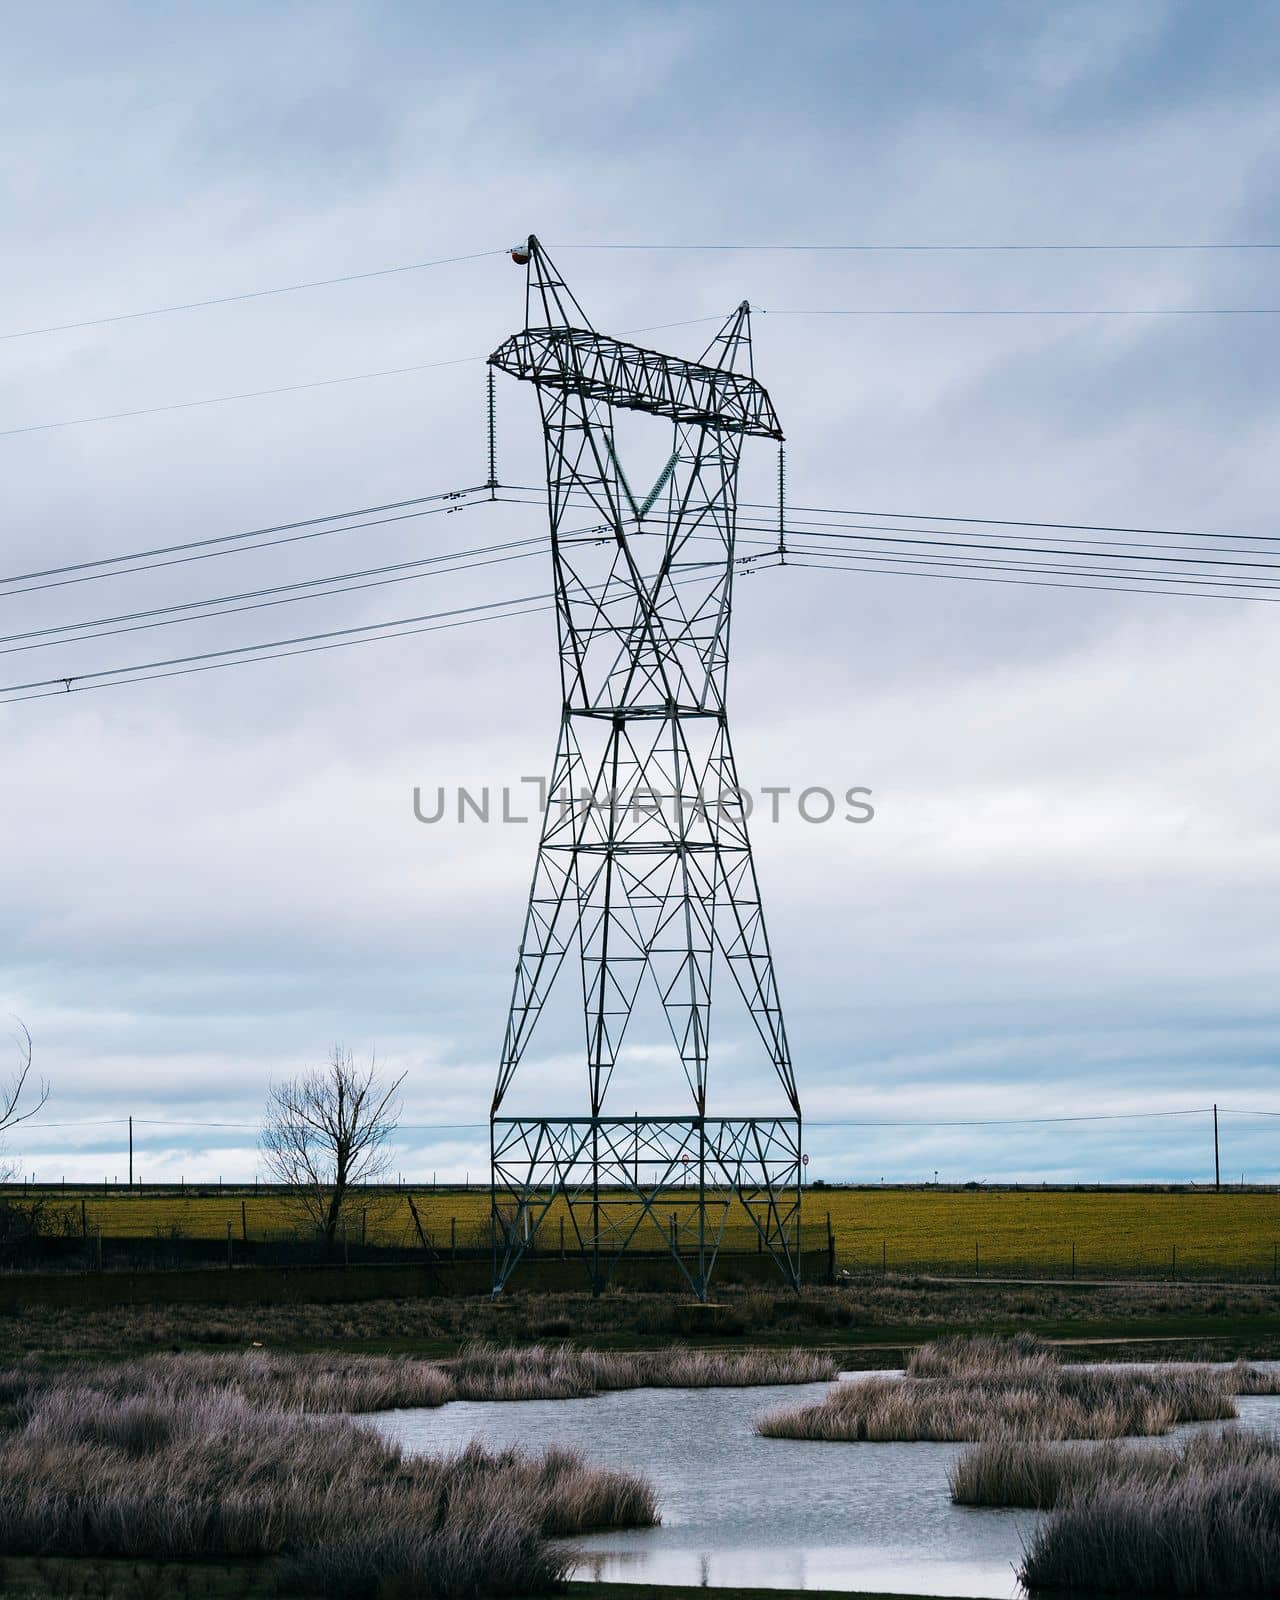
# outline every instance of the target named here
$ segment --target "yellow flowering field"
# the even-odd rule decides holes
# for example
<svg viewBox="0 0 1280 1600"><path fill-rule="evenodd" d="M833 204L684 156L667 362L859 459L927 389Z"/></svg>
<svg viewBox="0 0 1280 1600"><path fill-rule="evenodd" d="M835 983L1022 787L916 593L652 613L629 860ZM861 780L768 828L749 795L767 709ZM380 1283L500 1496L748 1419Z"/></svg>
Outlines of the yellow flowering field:
<svg viewBox="0 0 1280 1600"><path fill-rule="evenodd" d="M1073 1266L1081 1277L1102 1271L1272 1274L1280 1260L1280 1193L1228 1190L954 1189L826 1188L808 1192L804 1204L806 1246L821 1244L829 1215L839 1263L853 1270L927 1268L948 1271L994 1273L1003 1267L1070 1276ZM44 1191L72 1228L111 1237L224 1239L229 1225L235 1238L280 1239L298 1230L297 1209L279 1192L238 1189L105 1191L91 1188ZM360 1194L351 1205L348 1225L351 1242L412 1247L419 1241L410 1198L423 1230L438 1250L475 1248L488 1236L489 1192L475 1188ZM690 1191L674 1190L654 1206L656 1218L644 1222L634 1242L654 1247L657 1229L676 1228L682 1247L693 1242ZM562 1204L551 1209L537 1234L543 1249L557 1249L562 1220L571 1246L573 1229ZM726 1246L743 1247L749 1240L747 1220L732 1201L727 1218Z"/></svg>

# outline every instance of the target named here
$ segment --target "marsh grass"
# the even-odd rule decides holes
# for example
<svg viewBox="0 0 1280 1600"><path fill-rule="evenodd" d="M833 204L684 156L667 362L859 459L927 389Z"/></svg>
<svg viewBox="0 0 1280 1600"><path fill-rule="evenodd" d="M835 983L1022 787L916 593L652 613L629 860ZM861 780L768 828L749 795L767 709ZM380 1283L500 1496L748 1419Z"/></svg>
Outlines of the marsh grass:
<svg viewBox="0 0 1280 1600"><path fill-rule="evenodd" d="M828 1381L838 1372L838 1361L828 1353L799 1350L694 1350L681 1347L641 1352L606 1352L547 1346L507 1349L474 1342L447 1368L458 1398L487 1400L585 1397L607 1391L648 1387L717 1387L774 1385Z"/></svg>
<svg viewBox="0 0 1280 1600"><path fill-rule="evenodd" d="M1063 1365L1054 1351L1026 1335L1015 1339L948 1339L914 1352L902 1379L875 1378L837 1384L819 1404L772 1413L756 1421L756 1431L763 1436L823 1441L871 1442L1012 1439L1105 1439L1165 1433L1178 1422L1229 1419L1236 1415L1231 1374L1207 1368L1100 1368Z"/></svg>
<svg viewBox="0 0 1280 1600"><path fill-rule="evenodd" d="M29 1359L0 1368L0 1554L177 1561L271 1559L286 1589L353 1600L518 1594L551 1590L572 1564L552 1540L597 1529L649 1526L658 1520L653 1490L637 1475L588 1467L575 1453L554 1450L541 1457L471 1448L445 1459L409 1458L346 1413L443 1404L452 1399L568 1398L645 1385L694 1386L798 1382L834 1376L835 1358L811 1352L668 1350L621 1354L540 1345L515 1351L476 1343L449 1365L405 1358L279 1354L263 1351L179 1354L53 1369Z"/></svg>
<svg viewBox="0 0 1280 1600"><path fill-rule="evenodd" d="M832 1356L812 1351L702 1351L680 1348L634 1353L579 1351L567 1346L536 1346L514 1349L473 1342L458 1359L445 1364L403 1357L304 1355L259 1351L163 1355L116 1363L83 1364L57 1371L27 1360L0 1369L0 1427L6 1411L16 1417L37 1398L68 1383L125 1403L144 1395L150 1404L199 1400L213 1391L232 1391L248 1404L282 1411L310 1413L365 1413L398 1408L441 1406L451 1400L515 1400L589 1397L606 1391L639 1387L698 1387L798 1383L833 1379L839 1366Z"/></svg>
<svg viewBox="0 0 1280 1600"><path fill-rule="evenodd" d="M634 1474L591 1468L572 1452L552 1451L538 1458L513 1450L492 1453L476 1446L444 1458L410 1458L369 1428L347 1417L274 1409L229 1386L198 1389L161 1369L147 1386L134 1373L124 1390L79 1385L71 1374L17 1400L18 1424L0 1437L0 1535L4 1554L163 1560L273 1558L287 1589L359 1599L398 1592L426 1596L504 1595L544 1591L564 1579L571 1561L552 1539L602 1528L648 1526L658 1521L653 1490Z"/></svg>
<svg viewBox="0 0 1280 1600"><path fill-rule="evenodd" d="M1030 1334L1021 1333L1009 1338L986 1336L944 1338L918 1347L908 1356L905 1371L909 1378L983 1380L997 1373L1004 1380L1022 1379L1028 1382L1044 1378L1060 1370L1059 1356L1052 1348Z"/></svg>
<svg viewBox="0 0 1280 1600"><path fill-rule="evenodd" d="M1161 1491L1171 1483L1194 1477L1210 1477L1229 1469L1280 1466L1280 1440L1250 1431L1231 1428L1220 1433L1194 1434L1178 1446L1158 1445L1136 1447L1112 1441L1097 1445L1007 1440L984 1441L964 1453L951 1469L951 1497L958 1505L1051 1510L1071 1500L1094 1495L1099 1489L1120 1486L1137 1491Z"/></svg>
<svg viewBox="0 0 1280 1600"><path fill-rule="evenodd" d="M1249 1396L1271 1396L1280 1394L1280 1369L1260 1369L1241 1359L1234 1362L1228 1370L1228 1378L1233 1394Z"/></svg>
<svg viewBox="0 0 1280 1600"><path fill-rule="evenodd" d="M211 1391L232 1391L249 1404L294 1413L370 1412L407 1406L439 1406L455 1396L453 1384L438 1364L397 1357L297 1355L252 1350L233 1354L196 1353L154 1356L116 1363L82 1364L56 1371L27 1362L0 1369L0 1406L17 1407L70 1383L120 1402L140 1396L177 1403L205 1398Z"/></svg>
<svg viewBox="0 0 1280 1600"><path fill-rule="evenodd" d="M1087 1447L1008 1442L982 1444L962 1457L952 1475L952 1497L964 1504L1026 1506L1053 1512L1031 1537L1019 1575L1028 1588L1169 1595L1275 1595L1280 1571L1280 1441L1235 1429L1190 1437L1179 1447L1106 1445Z"/></svg>

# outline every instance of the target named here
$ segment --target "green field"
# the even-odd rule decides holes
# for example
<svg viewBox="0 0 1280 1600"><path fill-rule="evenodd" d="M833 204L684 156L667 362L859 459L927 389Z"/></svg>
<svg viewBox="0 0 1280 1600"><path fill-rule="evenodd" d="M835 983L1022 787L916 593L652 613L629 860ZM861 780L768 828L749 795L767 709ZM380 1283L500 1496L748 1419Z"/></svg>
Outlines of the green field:
<svg viewBox="0 0 1280 1600"><path fill-rule="evenodd" d="M824 1242L829 1215L838 1265L857 1272L926 1270L992 1275L1003 1269L1067 1277L1079 1277L1111 1272L1272 1277L1280 1263L1280 1193L1244 1191L1029 1189L853 1188L812 1191L804 1200L805 1244L815 1248ZM299 1215L287 1196L271 1190L71 1189L43 1191L70 1231L101 1229L104 1237L223 1239L229 1226L235 1239L277 1240L297 1235ZM477 1249L488 1242L489 1191L476 1188L411 1191L422 1228L437 1251ZM407 1192L358 1194L350 1205L349 1242L412 1248L420 1242ZM644 1220L634 1243L653 1249L674 1225L683 1246L692 1235L691 1191L672 1190L655 1205L655 1218ZM543 1250L558 1250L562 1222L570 1248L574 1234L563 1203L555 1204L541 1224L536 1241ZM726 1248L749 1248L754 1234L737 1204L726 1200ZM616 1201L605 1200L605 1210L623 1218Z"/></svg>

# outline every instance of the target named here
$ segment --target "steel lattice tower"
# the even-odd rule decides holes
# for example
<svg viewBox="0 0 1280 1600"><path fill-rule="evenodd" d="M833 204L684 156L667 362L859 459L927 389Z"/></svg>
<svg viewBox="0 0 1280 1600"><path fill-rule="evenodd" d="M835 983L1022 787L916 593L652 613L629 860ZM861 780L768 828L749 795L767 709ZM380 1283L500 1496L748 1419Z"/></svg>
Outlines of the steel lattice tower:
<svg viewBox="0 0 1280 1600"><path fill-rule="evenodd" d="M739 305L695 364L597 334L535 237L512 255L527 262L525 327L490 356L491 367L534 384L543 420L563 700L561 727L491 1113L494 1292L499 1292L554 1205L566 1206L574 1247L587 1256L597 1292L627 1245L663 1238L696 1295L703 1299L734 1196L790 1282L799 1283L800 1111L728 728L726 694L739 460L744 437L783 438L769 395L753 376L749 306ZM586 1025L589 1114L555 1119L502 1117L499 1113L553 984L571 950L578 952ZM707 1115L713 968L728 974L775 1069L787 1107L777 1118L724 1118ZM693 1099L690 1114L659 1117L609 1117L604 1102L645 973L655 983ZM638 499L618 456L613 415L618 408L647 413L672 425L670 455L652 487Z"/></svg>

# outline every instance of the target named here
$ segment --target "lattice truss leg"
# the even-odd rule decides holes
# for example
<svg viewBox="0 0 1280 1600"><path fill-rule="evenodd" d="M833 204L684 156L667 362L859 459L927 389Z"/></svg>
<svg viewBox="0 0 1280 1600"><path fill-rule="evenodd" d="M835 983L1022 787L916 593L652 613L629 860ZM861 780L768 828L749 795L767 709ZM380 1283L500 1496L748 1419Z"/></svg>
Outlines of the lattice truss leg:
<svg viewBox="0 0 1280 1600"><path fill-rule="evenodd" d="M800 1266L800 1210L798 1124L794 1119L588 1118L571 1119L495 1119L493 1157L496 1291L501 1289L524 1254L579 1254L590 1262L593 1283L602 1287L617 1261L626 1253L670 1254L692 1292L703 1299L721 1247L769 1253L788 1282L798 1285Z"/></svg>
<svg viewBox="0 0 1280 1600"><path fill-rule="evenodd" d="M760 1237L794 1280L799 1255L784 1243L783 1215L799 1224L799 1106L730 737L725 703L739 460L744 436L783 437L768 395L753 377L748 306L736 309L695 364L596 334L537 241L530 239L525 328L490 357L492 366L535 383L544 432L563 700L561 726L493 1105L495 1289L510 1276L538 1187L547 1182L566 1202L574 1240L593 1261L593 1280L655 1218L654 1199L695 1154L699 1178L697 1272L689 1274L679 1226L670 1248L701 1295L727 1221L714 1222L708 1163L744 1204L759 1193ZM501 1124L498 1112L569 952L578 957L585 1015L589 1118ZM790 1114L793 1202L780 1208L779 1121L707 1121L711 985L716 966L728 974L777 1075ZM655 984L691 1094L693 1118L605 1119L604 1103L642 980ZM655 483L639 498L620 461L613 419L619 407L669 420L672 449ZM630 1186L632 1221L604 1221L597 1196L601 1186ZM580 1177L586 1162L593 1196L590 1224L581 1228ZM625 1160L618 1138L645 1144Z"/></svg>

